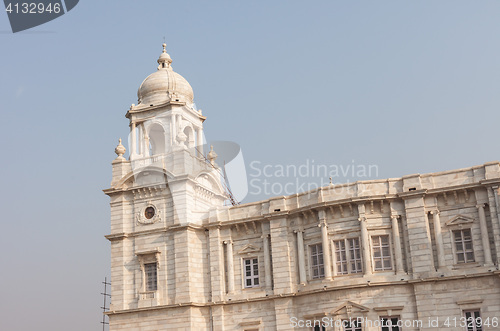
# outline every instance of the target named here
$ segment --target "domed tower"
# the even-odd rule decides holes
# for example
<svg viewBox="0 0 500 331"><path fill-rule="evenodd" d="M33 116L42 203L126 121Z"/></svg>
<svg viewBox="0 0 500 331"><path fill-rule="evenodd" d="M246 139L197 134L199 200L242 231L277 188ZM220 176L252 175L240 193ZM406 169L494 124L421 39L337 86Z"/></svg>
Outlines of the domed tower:
<svg viewBox="0 0 500 331"><path fill-rule="evenodd" d="M215 163L206 159L203 153L203 123L206 118L194 106L192 89L189 83L171 67L172 61L163 43L163 51L159 57L157 70L143 81L138 90L138 104L131 106L125 115L130 121L129 148L129 159L124 157L126 150L121 141L115 151L118 156L112 163L113 171L111 187L103 191L111 198L111 234L105 237L111 241L112 311L120 313L110 315L110 330L142 329L142 315L162 314L157 308L175 304L181 305L207 299L210 291L207 278L209 273L207 239L203 226L208 220L210 210L223 205L226 195L220 180L220 171ZM120 315L129 314L139 314L136 327L120 325ZM189 315L180 318L189 319Z"/></svg>
<svg viewBox="0 0 500 331"><path fill-rule="evenodd" d="M166 44L163 44L163 51L159 58L157 71L148 76L141 84L138 90L138 105L132 105L126 115L130 120L131 133L129 139L131 160L149 157L155 155L171 153L176 150L189 148L201 155L203 151L203 123L206 118L196 109L193 101L194 97L192 88L185 78L174 71L171 65L172 59L166 51Z"/></svg>

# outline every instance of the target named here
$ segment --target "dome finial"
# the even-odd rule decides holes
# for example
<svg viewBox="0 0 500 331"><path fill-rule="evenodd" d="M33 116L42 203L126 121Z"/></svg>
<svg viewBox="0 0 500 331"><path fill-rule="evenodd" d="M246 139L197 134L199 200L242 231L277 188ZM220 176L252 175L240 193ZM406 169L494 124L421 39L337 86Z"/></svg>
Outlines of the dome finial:
<svg viewBox="0 0 500 331"><path fill-rule="evenodd" d="M210 151L207 156L209 161L212 166L215 166L215 161L218 156L213 149L213 145L210 146Z"/></svg>
<svg viewBox="0 0 500 331"><path fill-rule="evenodd" d="M166 51L166 44L165 42L161 45L163 46L163 50L157 62L158 62L159 66L158 65L158 70L163 69L167 69L171 68L170 65L172 63L172 59L171 59L169 54Z"/></svg>
<svg viewBox="0 0 500 331"><path fill-rule="evenodd" d="M124 146L122 144L122 140L120 137L119 142L118 146L115 148L115 152L117 155L117 159L124 159L123 156L125 154L126 150Z"/></svg>

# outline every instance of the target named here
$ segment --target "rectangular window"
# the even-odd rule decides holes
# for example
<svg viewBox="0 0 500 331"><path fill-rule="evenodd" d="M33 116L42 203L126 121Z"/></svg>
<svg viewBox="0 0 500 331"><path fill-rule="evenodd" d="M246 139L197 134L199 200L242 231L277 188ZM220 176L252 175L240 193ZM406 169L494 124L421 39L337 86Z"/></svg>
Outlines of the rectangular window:
<svg viewBox="0 0 500 331"><path fill-rule="evenodd" d="M466 229L462 230L457 230L453 231L453 235L455 244L457 260L457 263L467 263L475 261L473 249L472 238L470 229Z"/></svg>
<svg viewBox="0 0 500 331"><path fill-rule="evenodd" d="M361 323L356 320L345 320L341 323L344 327L343 331L362 331L362 328Z"/></svg>
<svg viewBox="0 0 500 331"><path fill-rule="evenodd" d="M337 274L339 275L346 274L348 273L347 266L348 266L346 249L345 242L344 240L338 240L340 241L335 241L335 252L336 262Z"/></svg>
<svg viewBox="0 0 500 331"><path fill-rule="evenodd" d="M324 276L324 268L323 253L323 249L322 244L316 244L310 246L311 252L311 260L312 278L314 279L323 278Z"/></svg>
<svg viewBox="0 0 500 331"><path fill-rule="evenodd" d="M372 239L373 253L374 267L375 271L391 270L392 268L390 248L389 239L389 235L383 235L381 236L373 236Z"/></svg>
<svg viewBox="0 0 500 331"><path fill-rule="evenodd" d="M251 258L247 259L244 259L245 277L245 287L248 288L255 287L259 286L259 280L258 259L256 258Z"/></svg>
<svg viewBox="0 0 500 331"><path fill-rule="evenodd" d="M146 282L145 283L146 287L146 291L156 291L157 289L157 263L146 263L148 264L144 264L145 278Z"/></svg>
<svg viewBox="0 0 500 331"><path fill-rule="evenodd" d="M383 331L400 331L403 329L398 326L399 318L399 316L391 316L387 317L381 317L382 326L381 329Z"/></svg>
<svg viewBox="0 0 500 331"><path fill-rule="evenodd" d="M480 314L480 310L476 309L477 310L468 310L464 311L464 316L466 319L466 323L467 331L482 331L482 320Z"/></svg>
<svg viewBox="0 0 500 331"><path fill-rule="evenodd" d="M359 242L359 238L351 238L349 239L334 241L336 263L336 267L337 275L342 275L350 273L357 273L362 272L361 252Z"/></svg>
<svg viewBox="0 0 500 331"><path fill-rule="evenodd" d="M313 327L313 331L326 331L326 327L321 325L316 325Z"/></svg>
<svg viewBox="0 0 500 331"><path fill-rule="evenodd" d="M349 247L349 254L350 272L353 273L358 273L362 272L361 250L360 249L359 238L350 238L352 239L348 239Z"/></svg>

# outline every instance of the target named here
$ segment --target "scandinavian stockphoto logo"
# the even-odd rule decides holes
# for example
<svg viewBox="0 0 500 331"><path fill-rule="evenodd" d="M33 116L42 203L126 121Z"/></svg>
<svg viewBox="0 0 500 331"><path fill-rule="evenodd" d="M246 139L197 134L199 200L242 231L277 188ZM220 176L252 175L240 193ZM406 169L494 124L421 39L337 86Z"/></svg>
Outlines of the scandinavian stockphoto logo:
<svg viewBox="0 0 500 331"><path fill-rule="evenodd" d="M78 4L79 0L64 0L60 1L48 0L4 0L5 7L13 33L19 32L43 24L61 16L68 12Z"/></svg>

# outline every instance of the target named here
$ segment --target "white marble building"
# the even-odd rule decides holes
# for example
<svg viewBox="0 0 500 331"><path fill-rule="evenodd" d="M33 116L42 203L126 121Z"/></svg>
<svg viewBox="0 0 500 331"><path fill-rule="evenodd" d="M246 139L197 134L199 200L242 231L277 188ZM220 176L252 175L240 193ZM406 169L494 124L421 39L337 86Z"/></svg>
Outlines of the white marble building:
<svg viewBox="0 0 500 331"><path fill-rule="evenodd" d="M500 203L499 199L500 163L494 162L458 170L323 187L313 191L230 207L223 206L227 197L215 162L216 154L212 151L203 156L203 123L205 118L193 105L193 92L188 82L174 71L164 45L157 71L146 78L138 90L139 103L127 111L131 130L129 159L124 159L125 149L121 143L116 149L111 187L103 191L111 198L111 233L105 237L111 242L112 304L109 312L110 330L247 330L401 330L397 327L380 327L380 320L403 324L402 330L499 330L500 304ZM462 317L482 317L483 325L464 325ZM358 324L345 325L345 321L363 318Z"/></svg>

